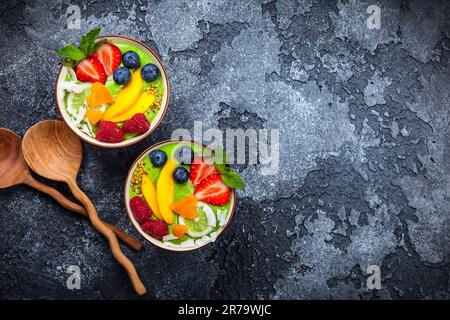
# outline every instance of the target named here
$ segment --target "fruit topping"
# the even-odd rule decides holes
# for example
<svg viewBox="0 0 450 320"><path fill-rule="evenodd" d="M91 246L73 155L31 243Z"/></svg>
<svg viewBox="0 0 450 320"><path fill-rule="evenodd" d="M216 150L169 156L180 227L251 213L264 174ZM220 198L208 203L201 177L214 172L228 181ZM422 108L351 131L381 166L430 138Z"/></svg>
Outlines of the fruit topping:
<svg viewBox="0 0 450 320"><path fill-rule="evenodd" d="M167 224L160 220L156 220L158 221L147 221L142 224L141 227L144 232L155 238L160 239L161 239L168 234L168 228Z"/></svg>
<svg viewBox="0 0 450 320"><path fill-rule="evenodd" d="M103 115L103 113L102 111L94 110L90 108L87 108L86 111L86 116L90 123L93 125L97 124L101 119Z"/></svg>
<svg viewBox="0 0 450 320"><path fill-rule="evenodd" d="M160 150L153 150L150 154L149 156L152 164L153 164L154 167L159 167L157 168L164 166L164 165L167 161L167 155L164 151Z"/></svg>
<svg viewBox="0 0 450 320"><path fill-rule="evenodd" d="M161 220L163 219L159 211L159 207L158 205L156 192L156 188L152 181L150 176L146 174L145 173L142 177L141 186L141 191L144 198L147 203L151 209L155 217L156 217Z"/></svg>
<svg viewBox="0 0 450 320"><path fill-rule="evenodd" d="M189 179L189 171L184 167L180 166L176 168L173 173L173 178L178 184L182 184L188 181Z"/></svg>
<svg viewBox="0 0 450 320"><path fill-rule="evenodd" d="M150 128L150 124L143 113L138 113L140 114L135 114L131 119L125 122L122 128L125 133L145 133Z"/></svg>
<svg viewBox="0 0 450 320"><path fill-rule="evenodd" d="M96 41L100 33L101 29L99 28L94 28L87 33L81 37L80 41L79 46L77 46L70 44L58 50L59 56L63 58L62 63L65 67L74 68L76 64L86 58L94 54L97 49L100 45L102 41ZM83 81L79 79L79 77L78 80Z"/></svg>
<svg viewBox="0 0 450 320"><path fill-rule="evenodd" d="M142 89L143 81L138 69L133 74L129 83L123 87L115 99L115 101L112 105L108 107L103 117L103 120L109 120L129 110L133 105L140 95Z"/></svg>
<svg viewBox="0 0 450 320"><path fill-rule="evenodd" d="M231 189L226 185L222 182L219 173L214 173L203 179L200 183L196 188L194 193L198 200L206 202L215 205L225 205L229 201L231 194Z"/></svg>
<svg viewBox="0 0 450 320"><path fill-rule="evenodd" d="M160 173L157 183L157 198L161 215L166 223L171 224L173 223L174 215L172 209L170 208L173 202L174 186L175 186L174 181L172 177L173 172L176 166L175 162L171 159L168 159L166 163L163 167Z"/></svg>
<svg viewBox="0 0 450 320"><path fill-rule="evenodd" d="M130 69L135 69L139 67L140 65L140 58L138 54L136 52L132 51L128 51L126 52L125 52L122 58L122 62L124 66Z"/></svg>
<svg viewBox="0 0 450 320"><path fill-rule="evenodd" d="M124 85L128 83L131 79L131 74L128 68L124 67L120 67L116 69L113 74L113 78L116 83L120 85Z"/></svg>
<svg viewBox="0 0 450 320"><path fill-rule="evenodd" d="M99 82L95 82L92 86L90 95L86 98L86 102L89 107L93 107L93 108L103 105L101 104L111 103L113 102L113 98L109 91L108 90L103 84Z"/></svg>
<svg viewBox="0 0 450 320"><path fill-rule="evenodd" d="M103 66L100 61L94 57L90 57L85 59L78 63L75 69L76 76L79 81L86 82L99 82L104 84L107 78Z"/></svg>
<svg viewBox="0 0 450 320"><path fill-rule="evenodd" d="M111 75L119 66L121 62L122 55L120 49L116 46L110 43L104 43L98 48L95 54L98 59L102 64L107 76Z"/></svg>
<svg viewBox="0 0 450 320"><path fill-rule="evenodd" d="M217 221L214 212L211 207L204 203L199 202L196 207L197 211L197 216L194 220L183 218L185 217L179 217L179 224L188 226L189 230L188 230L187 234L195 238L200 238L205 235L211 232Z"/></svg>
<svg viewBox="0 0 450 320"><path fill-rule="evenodd" d="M194 157L194 153L192 149L188 146L183 145L176 150L175 157L178 163L183 164L191 164L193 161Z"/></svg>
<svg viewBox="0 0 450 320"><path fill-rule="evenodd" d="M176 202L171 205L171 209L176 213L181 216L192 220L196 218L197 214L196 206L198 202L197 198L193 195L189 195Z"/></svg>
<svg viewBox="0 0 450 320"><path fill-rule="evenodd" d="M130 201L130 206L133 213L136 219L139 223L143 223L151 218L152 214L151 210L145 201L141 197L135 196Z"/></svg>
<svg viewBox="0 0 450 320"><path fill-rule="evenodd" d="M100 121L98 125L97 131L96 134L96 139L102 142L111 143L116 143L120 142L124 140L124 133L122 129L113 122L107 121Z"/></svg>
<svg viewBox="0 0 450 320"><path fill-rule="evenodd" d="M179 239L183 238L184 235L188 232L189 228L188 226L184 225L180 225L176 224L178 225L174 225L172 231L175 236Z"/></svg>
<svg viewBox="0 0 450 320"><path fill-rule="evenodd" d="M155 64L150 63L143 66L141 71L142 77L146 82L151 82L155 81L158 77L160 73L160 72L158 68Z"/></svg>
<svg viewBox="0 0 450 320"><path fill-rule="evenodd" d="M133 115L140 113L143 113L148 110L150 106L152 106L155 101L156 97L156 93L154 89L150 89L141 93L139 97L133 105L129 110L111 119L111 121L116 122L122 122L128 120L133 117Z"/></svg>
<svg viewBox="0 0 450 320"><path fill-rule="evenodd" d="M192 164L190 168L190 179L195 188L203 179L212 174L217 173L217 171L213 164L212 165L212 161L210 158L196 157L195 157Z"/></svg>

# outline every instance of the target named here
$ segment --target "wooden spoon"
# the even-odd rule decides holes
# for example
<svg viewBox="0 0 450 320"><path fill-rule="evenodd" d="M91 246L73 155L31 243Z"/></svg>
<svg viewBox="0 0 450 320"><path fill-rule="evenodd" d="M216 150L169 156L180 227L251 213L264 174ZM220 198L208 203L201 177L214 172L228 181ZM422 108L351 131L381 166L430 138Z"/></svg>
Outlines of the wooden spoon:
<svg viewBox="0 0 450 320"><path fill-rule="evenodd" d="M115 258L126 270L136 292L140 295L145 293L146 289L140 279L132 262L125 256L121 250L116 236L98 216L97 212L93 204L83 191L78 186L76 180L81 163L82 157L82 146L79 138L62 121L52 120L46 120L36 124L29 129L24 136L22 144L24 157L29 165L33 170L46 178L67 183L74 196L86 207L89 218L94 227L107 238L112 252Z"/></svg>
<svg viewBox="0 0 450 320"><path fill-rule="evenodd" d="M16 133L4 128L0 128L0 189L9 187L20 184L25 184L49 195L65 208L70 210L88 216L85 208L69 200L56 190L34 179L30 172L29 168L23 156L21 145L22 143L20 138ZM133 238L121 229L113 225L109 224L108 225L124 243L135 250L140 250L142 244Z"/></svg>

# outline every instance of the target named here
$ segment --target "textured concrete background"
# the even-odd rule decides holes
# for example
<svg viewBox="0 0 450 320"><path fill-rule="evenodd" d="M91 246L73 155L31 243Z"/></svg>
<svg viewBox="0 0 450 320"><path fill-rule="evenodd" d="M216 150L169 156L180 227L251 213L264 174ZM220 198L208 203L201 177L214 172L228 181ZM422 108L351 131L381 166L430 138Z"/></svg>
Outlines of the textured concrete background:
<svg viewBox="0 0 450 320"><path fill-rule="evenodd" d="M280 172L274 176L261 176L257 165L240 166L249 188L239 194L237 211L231 226L217 243L199 251L179 255L162 251L149 244L139 254L124 249L136 264L148 289L150 298L307 298L397 299L410 298L448 298L450 263L450 146L448 141L450 113L450 4L446 1L312 1L306 0L230 1L84 1L2 1L0 12L0 126L10 128L22 135L28 127L43 119L58 118L53 96L53 83L59 66L55 51L94 26L102 26L103 32L129 35L143 40L160 54L167 68L172 88L169 112L159 128L144 142L127 150L113 151L98 150L86 145L79 182L92 199L101 215L137 236L126 217L122 201L123 180L131 163L143 149L156 142L170 137L172 130L181 127L192 130L194 120L204 120L204 128L280 128ZM47 197L24 186L0 191L0 298L135 298L124 272L113 259L106 243L87 222L62 209ZM82 12L81 31L67 30L65 12L69 4L79 4ZM67 265L80 265L82 273L82 289L70 291L65 286ZM369 291L366 287L366 267L373 264L381 266L382 290ZM368 30L366 9L371 3L381 6L381 30Z"/></svg>

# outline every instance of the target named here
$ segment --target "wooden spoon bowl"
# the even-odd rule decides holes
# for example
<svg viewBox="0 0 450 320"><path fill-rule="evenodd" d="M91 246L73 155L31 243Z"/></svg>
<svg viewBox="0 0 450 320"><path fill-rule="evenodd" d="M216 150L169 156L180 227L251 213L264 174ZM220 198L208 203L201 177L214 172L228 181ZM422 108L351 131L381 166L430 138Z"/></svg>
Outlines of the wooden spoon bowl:
<svg viewBox="0 0 450 320"><path fill-rule="evenodd" d="M30 171L29 167L24 158L22 150L22 142L19 136L11 130L4 128L0 128L0 189L6 188L21 184L25 184L33 188L49 195L65 208L83 215L87 216L86 209L82 206L71 201L65 197L58 191L34 179ZM111 224L107 224L116 234L122 241L135 250L140 250L142 244L121 229Z"/></svg>
<svg viewBox="0 0 450 320"><path fill-rule="evenodd" d="M90 220L95 229L103 235L108 241L114 257L124 268L127 272L130 279L137 294L141 295L145 293L146 289L141 281L133 264L121 251L117 237L99 217L93 204L84 192L78 186L76 180L81 163L82 157L82 150L81 143L77 136L61 121L52 120L48 120L37 123L28 130L25 135L22 144L23 151L25 159L32 169L41 175L49 179L65 182L69 187L75 197L83 204L87 211Z"/></svg>
<svg viewBox="0 0 450 320"><path fill-rule="evenodd" d="M25 158L31 169L42 176L52 180L65 182L69 180L76 180L77 175L82 162L82 146L79 138L61 121L50 120L40 122L29 129L26 133L22 142L22 146Z"/></svg>
<svg viewBox="0 0 450 320"><path fill-rule="evenodd" d="M16 133L4 128L0 128L0 188L6 188L23 183L29 174L29 168L23 157L21 146L21 139Z"/></svg>

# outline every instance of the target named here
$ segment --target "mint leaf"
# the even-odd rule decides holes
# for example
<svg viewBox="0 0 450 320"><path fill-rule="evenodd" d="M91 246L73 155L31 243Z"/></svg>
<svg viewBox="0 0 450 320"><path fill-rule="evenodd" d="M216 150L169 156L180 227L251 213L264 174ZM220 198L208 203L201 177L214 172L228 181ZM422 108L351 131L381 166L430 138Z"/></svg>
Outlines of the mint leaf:
<svg viewBox="0 0 450 320"><path fill-rule="evenodd" d="M58 50L58 54L62 57L68 59L73 60L77 62L83 60L86 56L81 50L73 45L68 45Z"/></svg>
<svg viewBox="0 0 450 320"><path fill-rule="evenodd" d="M229 171L229 168L225 165L227 164L215 163L214 162L214 167L221 173Z"/></svg>
<svg viewBox="0 0 450 320"><path fill-rule="evenodd" d="M243 180L237 172L231 170L227 163L226 154L223 148L219 146L214 149L214 161L213 165L220 174L222 182L231 188L238 189L242 189L246 186Z"/></svg>
<svg viewBox="0 0 450 320"><path fill-rule="evenodd" d="M100 33L101 29L102 28L94 28L80 38L80 45L79 47L83 53L87 56L91 55L92 54L96 51L96 46L95 41L98 37Z"/></svg>
<svg viewBox="0 0 450 320"><path fill-rule="evenodd" d="M223 183L232 188L237 189L242 189L246 186L244 182L238 173L233 171L227 171L225 172L221 172L221 178L223 182Z"/></svg>

